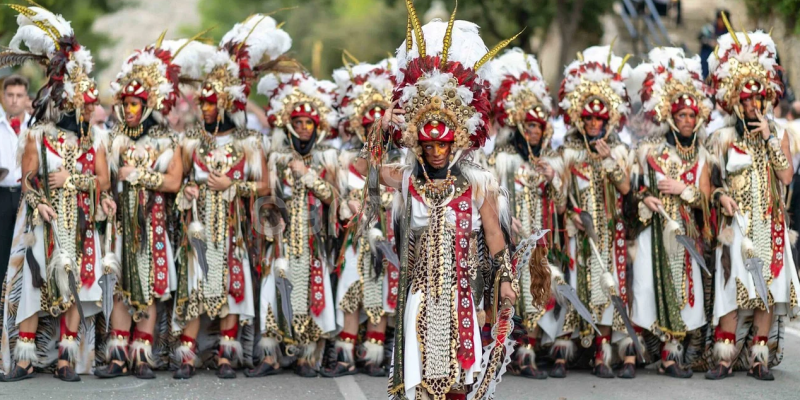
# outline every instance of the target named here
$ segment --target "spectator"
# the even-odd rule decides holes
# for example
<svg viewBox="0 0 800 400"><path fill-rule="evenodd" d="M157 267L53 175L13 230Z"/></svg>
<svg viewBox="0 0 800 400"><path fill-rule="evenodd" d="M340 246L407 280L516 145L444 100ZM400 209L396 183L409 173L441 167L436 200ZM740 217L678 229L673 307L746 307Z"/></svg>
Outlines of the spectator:
<svg viewBox="0 0 800 400"><path fill-rule="evenodd" d="M725 13L730 21L731 16L727 9L718 9L716 12L716 19L714 23L705 25L702 29L698 37L701 43L701 48L700 53L703 78L706 79L709 73L707 59L713 53L714 49L717 45L717 37L718 37L728 32L723 22L722 13Z"/></svg>
<svg viewBox="0 0 800 400"><path fill-rule="evenodd" d="M31 115L25 111L29 100L28 93L29 83L27 79L19 75L10 75L3 82L2 104L6 114L0 117L0 171L5 170L0 175L5 174L0 181L0 221L4 221L6 228L0 230L0 277L4 277L7 269L14 230L13 226L17 216L17 209L20 201L21 187L21 171L17 163L16 156L18 144L18 136L26 130Z"/></svg>

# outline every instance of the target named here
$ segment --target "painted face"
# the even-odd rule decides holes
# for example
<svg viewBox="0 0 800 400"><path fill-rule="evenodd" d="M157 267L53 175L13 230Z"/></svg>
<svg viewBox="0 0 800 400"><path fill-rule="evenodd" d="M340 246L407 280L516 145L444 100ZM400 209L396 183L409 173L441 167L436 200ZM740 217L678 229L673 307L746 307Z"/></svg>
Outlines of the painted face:
<svg viewBox="0 0 800 400"><path fill-rule="evenodd" d="M605 119L595 116L588 116L583 118L584 128L587 135L591 137L596 137L600 136L607 121Z"/></svg>
<svg viewBox="0 0 800 400"><path fill-rule="evenodd" d="M311 118L307 117L297 117L292 119L292 127L300 140L303 141L310 141L314 131L315 126L314 122Z"/></svg>
<svg viewBox="0 0 800 400"><path fill-rule="evenodd" d="M213 124L217 122L218 114L219 112L216 104L211 102L206 101L202 101L200 105L201 110L203 118L205 124Z"/></svg>
<svg viewBox="0 0 800 400"><path fill-rule="evenodd" d="M452 148L452 142L432 141L422 142L423 157L427 163L434 168L438 169L446 167L448 163Z"/></svg>
<svg viewBox="0 0 800 400"><path fill-rule="evenodd" d="M757 111L763 113L762 107L763 103L763 96L757 94L742 100L741 103L744 110L744 114L745 118L752 120L758 119Z"/></svg>
<svg viewBox="0 0 800 400"><path fill-rule="evenodd" d="M697 116L695 112L690 108L683 108L673 115L674 122L681 136L686 137L691 137L697 122Z"/></svg>
<svg viewBox="0 0 800 400"><path fill-rule="evenodd" d="M523 127L524 131L523 135L528 143L533 146L539 145L542 138L542 134L543 132L541 124L539 122L531 121L527 121Z"/></svg>
<svg viewBox="0 0 800 400"><path fill-rule="evenodd" d="M139 125L140 123L143 110L143 102L139 97L128 96L123 99L123 109L124 113L125 123L128 127L133 128Z"/></svg>
<svg viewBox="0 0 800 400"><path fill-rule="evenodd" d="M91 121L96 107L96 103L90 103L88 104L84 104L82 111L82 114L83 120L88 122Z"/></svg>

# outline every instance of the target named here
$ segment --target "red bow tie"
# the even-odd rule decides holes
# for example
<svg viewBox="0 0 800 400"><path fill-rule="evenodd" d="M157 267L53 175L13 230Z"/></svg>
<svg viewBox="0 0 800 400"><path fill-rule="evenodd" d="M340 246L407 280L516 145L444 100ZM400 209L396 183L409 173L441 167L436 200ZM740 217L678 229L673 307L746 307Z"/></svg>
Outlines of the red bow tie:
<svg viewBox="0 0 800 400"><path fill-rule="evenodd" d="M21 126L21 121L18 117L14 117L9 120L11 126L15 133L15 134L19 135Z"/></svg>

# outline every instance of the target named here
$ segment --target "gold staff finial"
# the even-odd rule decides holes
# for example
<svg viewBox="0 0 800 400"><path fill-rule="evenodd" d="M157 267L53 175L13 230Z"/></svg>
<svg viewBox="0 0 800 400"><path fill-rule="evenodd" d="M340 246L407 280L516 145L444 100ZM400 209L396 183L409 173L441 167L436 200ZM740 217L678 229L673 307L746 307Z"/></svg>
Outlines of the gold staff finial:
<svg viewBox="0 0 800 400"><path fill-rule="evenodd" d="M406 0L406 5L409 16L410 21L413 28L414 34L417 42L418 50L419 55L421 58L426 56L426 47L421 25L419 21L418 16L413 4L413 0Z"/></svg>
<svg viewBox="0 0 800 400"><path fill-rule="evenodd" d="M442 56L440 60L440 65L445 65L448 60L448 56L450 47L452 43L452 32L454 25L455 18L458 5L457 0L456 1L455 6L452 12L449 20L443 42L443 47Z"/></svg>

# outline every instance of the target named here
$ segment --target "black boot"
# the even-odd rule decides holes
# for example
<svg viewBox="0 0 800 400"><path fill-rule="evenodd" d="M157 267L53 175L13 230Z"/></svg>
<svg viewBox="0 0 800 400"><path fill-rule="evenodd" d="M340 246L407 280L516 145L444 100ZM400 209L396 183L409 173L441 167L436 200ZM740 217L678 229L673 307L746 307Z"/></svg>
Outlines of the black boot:
<svg viewBox="0 0 800 400"><path fill-rule="evenodd" d="M18 365L15 365L10 374L0 376L0 382L15 382L35 377L35 371L33 365L29 364L26 368L23 368Z"/></svg>

